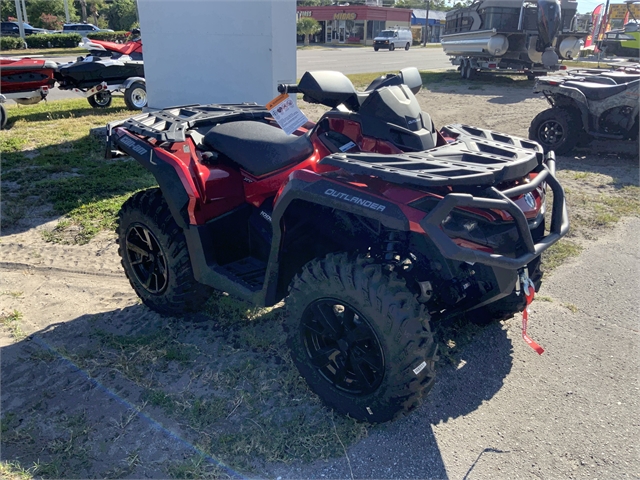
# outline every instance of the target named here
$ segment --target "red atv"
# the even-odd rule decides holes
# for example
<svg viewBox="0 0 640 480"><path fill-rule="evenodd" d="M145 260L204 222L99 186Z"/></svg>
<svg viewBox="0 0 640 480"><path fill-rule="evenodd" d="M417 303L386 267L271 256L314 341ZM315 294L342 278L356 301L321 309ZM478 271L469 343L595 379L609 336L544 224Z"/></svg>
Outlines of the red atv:
<svg viewBox="0 0 640 480"><path fill-rule="evenodd" d="M432 331L432 324L462 313L484 315L489 308L511 314L524 308L525 299L519 295L522 284L540 286L540 254L569 230L563 191L554 174L554 153L544 154L536 142L465 125L449 125L438 132L414 96L423 83L417 69L412 68L376 79L363 94L356 91L347 77L337 72L306 72L298 85L282 86L281 90L304 94L304 100L332 107L316 124L309 124L288 136L277 126L266 107L252 104L177 107L148 113L108 125L108 151L129 154L155 175L160 187L135 194L121 208L118 231L122 265L135 291L147 306L163 314L180 315L205 303L213 288L267 307L286 298L288 313L285 322L292 357L308 384L330 407L361 421L384 422L415 408L433 384L437 350ZM550 232L545 234L545 187L554 190Z"/></svg>

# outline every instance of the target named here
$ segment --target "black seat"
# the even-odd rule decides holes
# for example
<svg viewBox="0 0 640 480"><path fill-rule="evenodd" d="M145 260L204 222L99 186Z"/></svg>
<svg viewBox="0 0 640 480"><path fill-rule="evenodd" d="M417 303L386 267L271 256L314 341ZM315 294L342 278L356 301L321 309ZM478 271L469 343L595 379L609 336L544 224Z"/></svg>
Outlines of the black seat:
<svg viewBox="0 0 640 480"><path fill-rule="evenodd" d="M216 125L204 135L203 144L223 154L238 164L249 173L256 176L261 176L299 162L309 157L314 152L314 147L307 136L299 136L288 135L278 128L258 121L238 121Z"/></svg>
<svg viewBox="0 0 640 480"><path fill-rule="evenodd" d="M603 100L619 93L627 89L630 84L608 85L592 82L585 82L567 81L564 85L576 88L582 92L588 100Z"/></svg>

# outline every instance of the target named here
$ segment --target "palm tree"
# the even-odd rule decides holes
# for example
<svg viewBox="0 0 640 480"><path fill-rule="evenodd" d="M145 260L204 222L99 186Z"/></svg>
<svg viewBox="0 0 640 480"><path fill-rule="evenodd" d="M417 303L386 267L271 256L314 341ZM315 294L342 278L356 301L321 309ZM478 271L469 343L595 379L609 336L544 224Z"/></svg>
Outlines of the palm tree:
<svg viewBox="0 0 640 480"><path fill-rule="evenodd" d="M310 17L302 17L297 22L297 35L304 35L304 45L307 46L309 45L309 36L314 35L320 32L322 28L318 21Z"/></svg>

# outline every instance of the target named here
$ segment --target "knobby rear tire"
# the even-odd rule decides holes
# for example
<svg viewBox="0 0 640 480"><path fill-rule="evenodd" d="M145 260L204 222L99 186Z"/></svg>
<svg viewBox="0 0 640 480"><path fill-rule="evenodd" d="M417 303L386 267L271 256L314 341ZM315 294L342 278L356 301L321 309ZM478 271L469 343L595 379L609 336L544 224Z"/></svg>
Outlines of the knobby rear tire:
<svg viewBox="0 0 640 480"><path fill-rule="evenodd" d="M134 289L145 305L163 315L179 316L187 312L199 310L211 295L213 289L196 281L194 277L184 232L176 223L167 205L159 188L153 188L135 194L124 203L119 213L117 230L119 246L118 250L125 273ZM165 278L160 280L156 279L147 287L144 282L149 278L144 274L154 268L152 264L156 265L155 272L162 277L166 270ZM145 229L154 247L150 249L146 248L145 241L137 232L145 233ZM149 252L146 257L138 252L145 249L151 250L151 256L155 257L155 262L150 261Z"/></svg>
<svg viewBox="0 0 640 480"><path fill-rule="evenodd" d="M363 255L355 257L343 252L309 262L291 283L287 304L287 317L284 324L293 361L310 387L330 408L361 421L376 423L392 420L415 409L434 384L437 347L430 327L428 314L408 289L404 280ZM349 365L344 371L358 382L357 370L363 355L371 357L365 367L374 377L369 389L350 388L348 380L338 385L342 377L339 373L331 374L332 365ZM317 334L319 323L325 315L310 317L317 305L333 305L334 316L332 321L340 323L340 315L344 315L341 338L334 341L329 333ZM360 329L371 332L364 346L353 339L364 335L354 333L346 327L348 322L353 323L353 313L350 322L346 317L346 311L357 312L355 317ZM323 350L329 355L322 361L317 360Z"/></svg>
<svg viewBox="0 0 640 480"><path fill-rule="evenodd" d="M0 105L0 130L4 129L7 123L8 118L7 113L5 108L1 103Z"/></svg>
<svg viewBox="0 0 640 480"><path fill-rule="evenodd" d="M553 107L538 114L533 120L529 129L529 138L538 142L543 148L545 152L552 150L559 155L563 155L568 153L575 148L583 133L581 117L574 110L557 107Z"/></svg>

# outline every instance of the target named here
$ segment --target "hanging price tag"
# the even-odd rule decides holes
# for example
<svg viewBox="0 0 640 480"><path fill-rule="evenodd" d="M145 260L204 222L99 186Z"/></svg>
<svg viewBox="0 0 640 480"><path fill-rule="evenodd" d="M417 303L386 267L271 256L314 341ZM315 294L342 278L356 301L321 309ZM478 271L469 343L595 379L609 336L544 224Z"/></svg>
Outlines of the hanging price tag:
<svg viewBox="0 0 640 480"><path fill-rule="evenodd" d="M287 93L284 93L267 103L266 107L271 113L273 117L281 128L286 134L291 134L297 129L305 124L308 120Z"/></svg>

